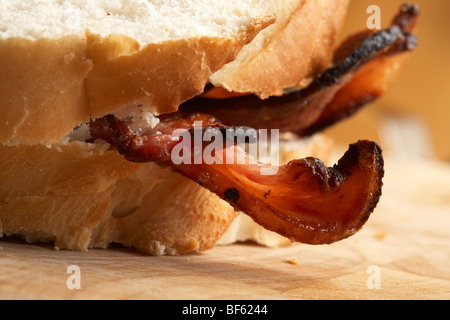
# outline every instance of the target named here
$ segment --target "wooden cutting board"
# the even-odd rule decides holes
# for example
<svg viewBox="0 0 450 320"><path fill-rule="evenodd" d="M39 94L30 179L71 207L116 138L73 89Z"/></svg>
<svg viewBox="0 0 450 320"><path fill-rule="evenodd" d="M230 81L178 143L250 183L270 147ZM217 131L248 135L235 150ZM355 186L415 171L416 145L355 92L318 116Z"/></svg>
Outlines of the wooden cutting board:
<svg viewBox="0 0 450 320"><path fill-rule="evenodd" d="M329 246L310 246L298 244L287 247L272 249L250 244L220 246L206 252L174 257L149 257L121 247L113 247L107 250L92 250L86 253L56 251L45 245L31 245L18 241L6 240L0 241L0 299L7 299L446 299L450 297L450 167L439 163L411 163L396 161L386 161L386 177L383 197L377 209L361 232L348 239ZM79 267L74 272L69 266ZM80 288L73 288L78 283Z"/></svg>

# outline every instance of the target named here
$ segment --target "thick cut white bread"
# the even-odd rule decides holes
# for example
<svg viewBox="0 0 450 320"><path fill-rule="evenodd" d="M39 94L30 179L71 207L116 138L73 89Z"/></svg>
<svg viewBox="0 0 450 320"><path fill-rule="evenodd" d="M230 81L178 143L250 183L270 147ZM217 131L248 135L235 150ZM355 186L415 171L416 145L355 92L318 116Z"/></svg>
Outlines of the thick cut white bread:
<svg viewBox="0 0 450 320"><path fill-rule="evenodd" d="M126 161L117 152L107 150L109 146L75 142L48 147L41 145L0 146L0 219L3 235L18 235L32 242L53 242L57 248L84 251L91 247L106 247L112 241L135 247L145 253L156 255L182 253L210 248L219 238L236 214L230 205L194 182L184 178L168 169L162 169L153 163L139 164Z"/></svg>
<svg viewBox="0 0 450 320"><path fill-rule="evenodd" d="M145 164L128 162L114 151L109 150L107 144L93 144L78 142L68 142L48 147L42 145L0 146L0 236L18 235L31 242L49 242L61 249L84 251L90 248L105 248L113 242L136 248L147 255L179 254L210 249L219 242L226 243L249 240L270 246L283 244L283 238L263 229L254 223L233 224L230 230L224 235L236 216L241 216L229 204L198 184L168 169L163 169L152 163ZM304 141L293 141L280 144L280 161L285 162L292 157L298 158L305 155L325 158L330 150L329 140L321 135Z"/></svg>
<svg viewBox="0 0 450 320"><path fill-rule="evenodd" d="M240 52L236 60L227 65L211 76L211 81L215 86L222 87L230 91L245 93L255 93L262 98L283 93L282 89L295 86L304 87L318 74L322 72L331 65L333 52L339 32L342 27L350 0L288 0L282 1L262 0L258 3L265 11L277 13L277 22L260 32L253 41Z"/></svg>
<svg viewBox="0 0 450 320"><path fill-rule="evenodd" d="M9 144L32 143L49 144L66 135L79 124L115 111L129 104L140 105L156 113L167 113L175 111L181 103L201 93L210 75L235 58L239 51L255 37L260 30L275 22L275 14L262 12L253 0L151 1L140 0L111 2L103 0L67 1L47 1L15 0L17 1L0 1L0 142Z"/></svg>

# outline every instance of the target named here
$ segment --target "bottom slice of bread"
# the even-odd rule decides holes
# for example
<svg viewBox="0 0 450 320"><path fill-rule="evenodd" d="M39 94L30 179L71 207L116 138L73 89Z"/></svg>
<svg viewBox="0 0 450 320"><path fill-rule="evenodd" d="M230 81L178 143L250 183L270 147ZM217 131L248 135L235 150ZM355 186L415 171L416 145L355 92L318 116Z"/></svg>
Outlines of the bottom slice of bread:
<svg viewBox="0 0 450 320"><path fill-rule="evenodd" d="M41 145L0 146L0 236L18 236L30 242L52 243L58 249L85 251L91 248L106 248L113 243L135 248L143 253L153 255L173 255L210 249L217 244L229 244L239 241L252 241L271 247L289 244L288 240L259 226L243 213L237 212L227 203L211 192L168 168L162 168L153 163L132 163L125 160L106 144L95 144L67 141L58 145L47 146ZM326 137L319 135L306 140L294 140L280 143L280 162L285 163L292 159L312 156L327 160L331 147L331 141Z"/></svg>

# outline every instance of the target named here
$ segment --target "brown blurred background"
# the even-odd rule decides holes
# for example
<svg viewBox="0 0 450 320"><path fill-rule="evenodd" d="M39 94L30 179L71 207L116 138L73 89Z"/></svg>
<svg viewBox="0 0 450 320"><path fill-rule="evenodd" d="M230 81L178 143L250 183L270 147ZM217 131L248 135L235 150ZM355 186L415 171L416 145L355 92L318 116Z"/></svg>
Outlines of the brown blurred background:
<svg viewBox="0 0 450 320"><path fill-rule="evenodd" d="M450 0L416 0L420 7L421 12L418 33L419 45L412 54L408 62L388 92L384 97L360 111L356 116L337 125L326 131L330 135L340 144L347 145L361 139L370 139L379 142L386 153L400 157L409 158L432 158L450 162L450 4ZM343 38L350 33L366 28L366 22L370 14L365 13L370 5L378 5L381 9L382 28L388 25L404 1L396 0L351 0L347 21L342 34Z"/></svg>

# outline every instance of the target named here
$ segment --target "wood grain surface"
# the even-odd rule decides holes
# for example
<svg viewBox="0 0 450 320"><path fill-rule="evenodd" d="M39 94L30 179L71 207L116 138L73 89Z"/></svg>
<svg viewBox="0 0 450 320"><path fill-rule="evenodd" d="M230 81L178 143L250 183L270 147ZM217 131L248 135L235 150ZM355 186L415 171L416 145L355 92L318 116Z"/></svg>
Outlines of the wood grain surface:
<svg viewBox="0 0 450 320"><path fill-rule="evenodd" d="M275 249L271 249L251 244L240 244L216 247L210 251L182 256L151 257L142 255L132 249L113 247L106 250L91 250L86 253L58 251L47 245L27 244L19 240L3 239L0 243L0 299L263 299L450 299L450 167L439 163L411 163L387 161L384 192L381 202L365 227L353 237L329 246L310 246L299 244ZM69 289L66 282L72 274L66 272L71 264L79 267L80 289Z"/></svg>

